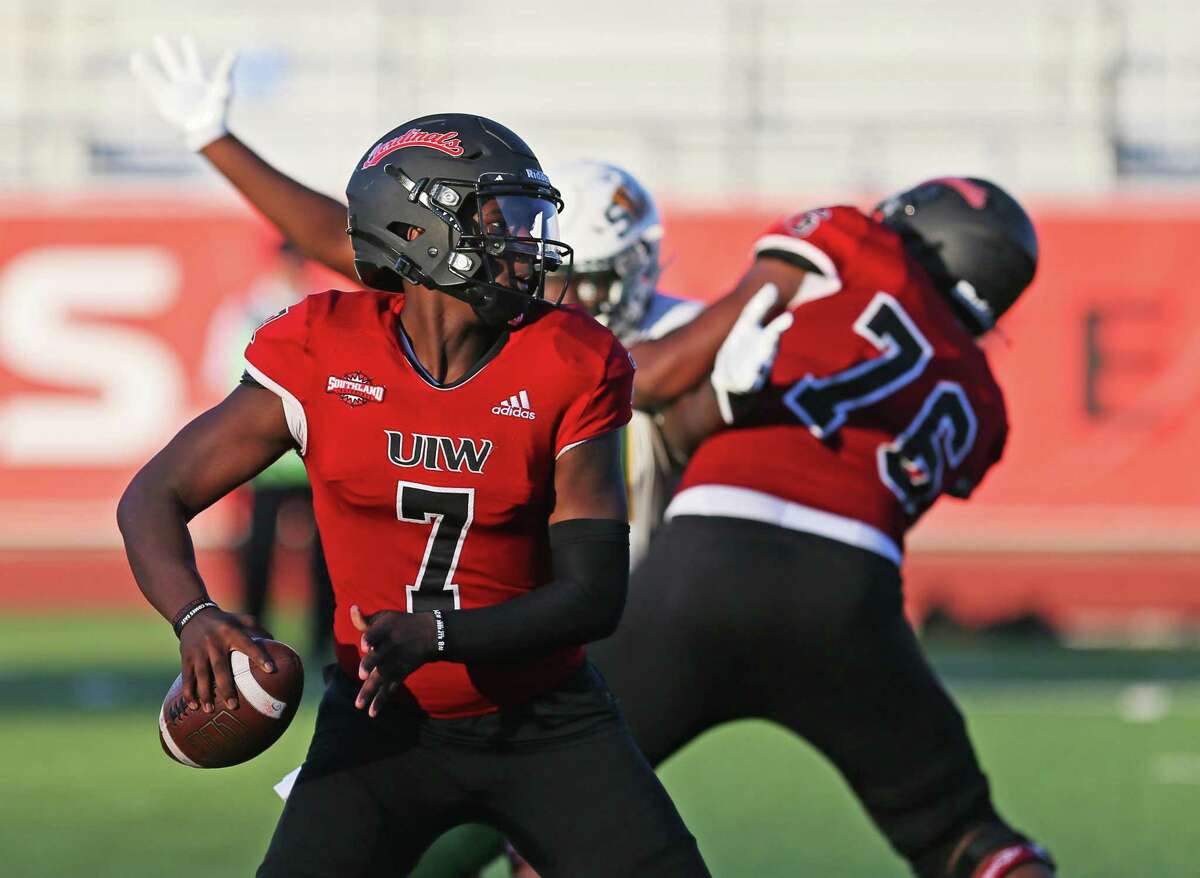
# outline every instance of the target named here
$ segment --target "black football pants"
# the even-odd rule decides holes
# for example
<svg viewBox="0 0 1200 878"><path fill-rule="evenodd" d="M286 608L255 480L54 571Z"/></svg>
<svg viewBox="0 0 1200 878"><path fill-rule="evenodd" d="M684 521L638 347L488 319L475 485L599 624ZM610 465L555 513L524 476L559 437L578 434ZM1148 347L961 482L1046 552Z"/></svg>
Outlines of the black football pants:
<svg viewBox="0 0 1200 878"><path fill-rule="evenodd" d="M902 612L901 581L896 565L870 552L815 536L743 519L683 516L666 523L632 577L628 605L615 636L589 648L589 654L609 683L644 754L656 766L707 729L741 717L773 720L807 739L838 768L881 831L922 876L940 874L951 847L969 827L998 820L961 715L929 667Z"/></svg>
<svg viewBox="0 0 1200 878"><path fill-rule="evenodd" d="M591 665L586 665L559 688L526 704L487 716L461 720L430 720L394 708L373 719L353 706L358 684L336 671L321 703L309 752L258 873L259 878L349 878L406 875L429 844L446 829L464 822L488 823L503 831L544 878L635 876L709 876L694 841L649 765L637 750L611 695Z"/></svg>

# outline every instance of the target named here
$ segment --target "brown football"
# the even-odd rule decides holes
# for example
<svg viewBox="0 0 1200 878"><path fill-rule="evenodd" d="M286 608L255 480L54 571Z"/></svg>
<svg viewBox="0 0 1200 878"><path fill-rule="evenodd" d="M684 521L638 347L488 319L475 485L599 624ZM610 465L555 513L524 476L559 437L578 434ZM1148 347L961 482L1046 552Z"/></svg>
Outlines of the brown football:
<svg viewBox="0 0 1200 878"><path fill-rule="evenodd" d="M214 768L232 766L254 758L278 740L293 719L301 699L304 679L302 663L296 652L282 642L266 639L259 639L274 660L275 672L269 674L240 651L231 651L231 662L238 691L238 708L232 710L216 703L213 713L206 713L201 709L190 710L182 694L182 675L178 676L164 699L159 716L160 741L166 754L180 763L196 768Z"/></svg>

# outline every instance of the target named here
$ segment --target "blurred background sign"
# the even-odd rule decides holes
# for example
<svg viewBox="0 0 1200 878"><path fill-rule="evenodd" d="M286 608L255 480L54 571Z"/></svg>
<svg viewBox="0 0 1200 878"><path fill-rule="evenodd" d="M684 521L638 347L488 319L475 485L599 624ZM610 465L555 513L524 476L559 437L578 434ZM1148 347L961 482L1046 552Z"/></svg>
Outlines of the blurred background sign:
<svg viewBox="0 0 1200 878"><path fill-rule="evenodd" d="M967 505L946 498L913 533L909 596L917 616L938 602L983 619L1033 609L1078 630L1137 622L1129 606L1174 613L1182 626L1200 609L1200 593L1181 584L1196 573L1193 557L1200 548L1200 472L1191 461L1200 440L1200 296L1192 294L1200 269L1200 211L1177 202L1120 199L1087 204L1034 206L1044 255L1035 286L986 345L1010 401L1012 434L1005 458ZM212 373L214 326L222 310L242 300L275 268L276 242L268 228L246 211L188 201L130 200L113 197L96 200L6 199L0 221L0 571L15 549L25 565L41 549L49 566L61 565L62 550L113 550L120 544L112 510L132 472L189 418L228 392L228 369ZM666 211L667 291L709 300L727 289L747 263L750 243L776 210L684 207ZM105 574L71 586L78 600L136 599L118 552L103 552ZM236 540L238 521L232 502L198 520L199 542L221 547ZM1153 555L1166 573L1148 580L1112 557ZM46 593L27 590L27 578L4 577L0 599L37 600ZM313 288L351 285L335 275L313 274ZM1012 575L1013 558L1028 559L1026 576Z"/></svg>

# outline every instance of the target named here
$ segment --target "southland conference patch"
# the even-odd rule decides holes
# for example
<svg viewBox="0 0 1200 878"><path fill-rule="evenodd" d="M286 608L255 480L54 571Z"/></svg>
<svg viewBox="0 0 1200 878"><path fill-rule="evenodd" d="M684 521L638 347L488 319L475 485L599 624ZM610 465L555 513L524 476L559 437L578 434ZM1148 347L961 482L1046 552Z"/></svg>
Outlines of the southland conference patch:
<svg viewBox="0 0 1200 878"><path fill-rule="evenodd" d="M326 392L334 394L350 406L360 406L370 401L382 402L385 394L385 386L374 384L369 376L359 371L351 371L340 377L330 375L327 380Z"/></svg>

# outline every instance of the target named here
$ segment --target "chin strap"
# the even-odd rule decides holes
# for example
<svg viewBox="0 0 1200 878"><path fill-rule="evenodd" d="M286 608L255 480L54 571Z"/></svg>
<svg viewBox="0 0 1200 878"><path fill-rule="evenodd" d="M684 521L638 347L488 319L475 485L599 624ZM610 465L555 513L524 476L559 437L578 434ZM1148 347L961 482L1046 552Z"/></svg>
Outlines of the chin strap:
<svg viewBox="0 0 1200 878"><path fill-rule="evenodd" d="M495 290L482 289L473 296L464 298L483 322L494 328L514 327L520 325L535 300L531 296L515 293L505 295Z"/></svg>

